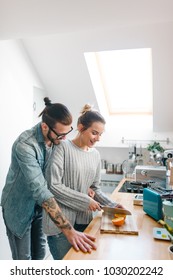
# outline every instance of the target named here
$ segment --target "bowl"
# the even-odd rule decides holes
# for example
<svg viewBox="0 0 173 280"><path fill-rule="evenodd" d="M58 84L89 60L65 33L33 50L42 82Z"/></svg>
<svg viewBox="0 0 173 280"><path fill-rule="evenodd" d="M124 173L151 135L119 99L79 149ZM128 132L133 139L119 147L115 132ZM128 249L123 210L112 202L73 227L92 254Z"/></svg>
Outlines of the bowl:
<svg viewBox="0 0 173 280"><path fill-rule="evenodd" d="M168 249L169 256L172 261L173 259L173 244L169 246Z"/></svg>

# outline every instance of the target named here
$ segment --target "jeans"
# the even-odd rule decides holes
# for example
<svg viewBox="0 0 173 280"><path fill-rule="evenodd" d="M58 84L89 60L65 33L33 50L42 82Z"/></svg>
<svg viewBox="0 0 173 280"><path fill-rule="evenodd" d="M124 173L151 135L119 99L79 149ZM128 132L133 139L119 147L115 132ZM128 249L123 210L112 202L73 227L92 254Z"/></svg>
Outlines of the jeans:
<svg viewBox="0 0 173 280"><path fill-rule="evenodd" d="M68 241L66 237L63 233L58 234L53 236L48 236L47 239L49 247L49 249L52 255L54 260L61 260L72 246L71 245ZM85 229L88 225L78 225L76 224L75 223L74 228L79 231L84 231Z"/></svg>
<svg viewBox="0 0 173 280"><path fill-rule="evenodd" d="M36 206L35 209L35 214L30 225L27 230L23 237L21 239L17 237L6 227L6 230L9 241L10 246L13 260L40 260L44 259L46 251L46 239L44 234L42 230L42 209L40 206Z"/></svg>

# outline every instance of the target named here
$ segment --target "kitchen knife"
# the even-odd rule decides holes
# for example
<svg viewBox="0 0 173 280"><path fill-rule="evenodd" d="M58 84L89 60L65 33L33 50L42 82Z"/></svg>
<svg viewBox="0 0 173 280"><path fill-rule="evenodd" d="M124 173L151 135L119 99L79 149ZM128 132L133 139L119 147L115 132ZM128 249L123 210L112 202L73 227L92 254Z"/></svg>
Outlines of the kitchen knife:
<svg viewBox="0 0 173 280"><path fill-rule="evenodd" d="M125 209L121 208L104 206L101 206L101 207L105 213L112 214L117 214L115 213L120 214L131 215L131 212Z"/></svg>

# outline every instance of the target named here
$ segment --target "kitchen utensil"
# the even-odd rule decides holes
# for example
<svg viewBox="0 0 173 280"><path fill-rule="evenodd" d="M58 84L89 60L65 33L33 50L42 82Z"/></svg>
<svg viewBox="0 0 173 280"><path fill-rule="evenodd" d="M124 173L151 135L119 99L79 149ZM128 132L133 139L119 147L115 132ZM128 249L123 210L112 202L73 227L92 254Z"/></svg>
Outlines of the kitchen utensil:
<svg viewBox="0 0 173 280"><path fill-rule="evenodd" d="M118 164L114 165L114 173L118 174L122 174L123 173L122 168L122 164L120 163L116 163Z"/></svg>
<svg viewBox="0 0 173 280"><path fill-rule="evenodd" d="M115 207L117 208L114 207L102 206L101 207L104 211L105 213L116 214L114 213L120 214L131 215L131 212L125 209L119 208Z"/></svg>
<svg viewBox="0 0 173 280"><path fill-rule="evenodd" d="M125 221L125 223L121 226L117 226L113 225L112 220L112 215L109 213L103 212L102 214L101 223L100 232L103 233L121 234L136 235L138 235L138 230L133 216L131 215L127 215Z"/></svg>
<svg viewBox="0 0 173 280"><path fill-rule="evenodd" d="M106 173L110 174L109 173L111 174L114 173L114 164L112 163L107 163Z"/></svg>
<svg viewBox="0 0 173 280"><path fill-rule="evenodd" d="M134 177L134 171L137 163L135 157L134 159L134 155L133 158L126 160L123 161L122 166L122 170L125 175L125 178L129 178L129 179Z"/></svg>

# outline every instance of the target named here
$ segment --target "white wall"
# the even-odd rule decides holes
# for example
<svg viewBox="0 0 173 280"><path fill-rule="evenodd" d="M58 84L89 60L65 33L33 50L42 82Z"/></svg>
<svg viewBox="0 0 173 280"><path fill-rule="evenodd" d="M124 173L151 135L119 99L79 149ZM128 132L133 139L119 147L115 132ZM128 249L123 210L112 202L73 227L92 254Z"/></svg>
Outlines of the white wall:
<svg viewBox="0 0 173 280"><path fill-rule="evenodd" d="M122 147L121 142L122 137L129 139L165 139L169 137L173 147L173 120L172 115L173 93L173 81L172 77L173 69L173 22L161 23L137 25L131 25L114 28L103 28L80 32L72 33L57 34L49 36L44 36L24 39L24 43L34 62L41 77L43 77L50 94L54 100L58 100L66 104L71 110L74 116L75 123L81 107L87 102L98 105L94 94L84 57L84 52L132 48L152 48L153 58L153 70L154 110L154 119L153 124L154 130L148 129L143 130L143 122L138 122L137 126L135 122L129 120L129 129L117 126L119 119L114 119L110 125L107 125L105 135L99 145L110 147ZM141 96L141 100L146 96Z"/></svg>
<svg viewBox="0 0 173 280"><path fill-rule="evenodd" d="M173 22L164 23L150 24L131 26L124 26L117 28L108 29L104 28L100 29L80 32L30 38L24 41L27 50L32 57L41 78L44 77L44 82L49 91L49 95L53 101L65 103L71 110L74 116L74 127L82 105L83 106L87 101L97 106L97 103L88 73L83 53L89 51L99 51L115 49L150 47L153 49L154 104L154 132L150 131L146 136L146 131L143 131L142 123L138 127L130 123L130 130L121 129L117 129L116 121L111 125L106 127L106 131L100 143L101 146L110 147L120 146L121 138L143 137L160 139L170 137L171 142L169 147L173 146L173 120L172 115L173 93L173 81L172 77L173 69ZM0 188L3 187L5 178L10 161L11 146L14 140L20 132L32 125L33 87L43 88L33 69L20 41L0 41L0 77L1 107L0 114L1 126L0 149ZM112 155L116 157L116 161L121 162L128 153L127 149L123 150L115 150L111 151L109 149L105 151L101 150L103 157L110 151L109 160L112 161ZM0 251L0 259L7 258L4 253L8 246L4 232L2 220L0 218L0 243L2 247Z"/></svg>
<svg viewBox="0 0 173 280"><path fill-rule="evenodd" d="M33 122L33 86L43 87L33 68L20 40L16 41L0 41L0 87L1 97L0 104L0 122L1 126L0 149L0 195L1 197L1 192L4 185L6 175L10 164L11 146L16 137L24 130L31 127ZM10 259L11 256L3 222L0 210L0 242L1 246L0 255L0 259Z"/></svg>

